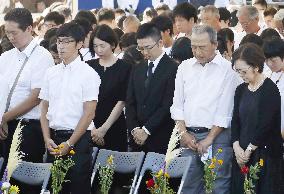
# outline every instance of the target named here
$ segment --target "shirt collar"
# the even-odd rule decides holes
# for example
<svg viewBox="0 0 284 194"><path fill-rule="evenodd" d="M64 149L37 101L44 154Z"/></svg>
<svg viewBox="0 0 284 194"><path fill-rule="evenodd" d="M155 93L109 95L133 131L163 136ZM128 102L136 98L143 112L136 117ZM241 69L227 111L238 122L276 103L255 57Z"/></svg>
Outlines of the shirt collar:
<svg viewBox="0 0 284 194"><path fill-rule="evenodd" d="M163 56L164 56L165 52L161 52L163 53L157 58L153 61L148 60L148 66L150 62L153 62L154 66L154 70L156 68L160 61Z"/></svg>
<svg viewBox="0 0 284 194"><path fill-rule="evenodd" d="M19 53L23 53L26 57L30 57L31 54L34 48L34 47L38 45L35 39L33 38L32 40L28 45L23 51L21 51L17 49L17 50Z"/></svg>
<svg viewBox="0 0 284 194"><path fill-rule="evenodd" d="M62 62L59 64L61 65L63 69L70 69L71 70L75 68L78 64L82 62L80 56L77 57L77 58L67 65L66 65Z"/></svg>
<svg viewBox="0 0 284 194"><path fill-rule="evenodd" d="M217 50L216 49L215 54L216 54L214 58L209 62L205 64L204 66L206 66L206 64L210 64L211 63L219 65L222 58L223 58L219 51ZM194 64L196 64L200 65L197 61L197 60L194 56Z"/></svg>

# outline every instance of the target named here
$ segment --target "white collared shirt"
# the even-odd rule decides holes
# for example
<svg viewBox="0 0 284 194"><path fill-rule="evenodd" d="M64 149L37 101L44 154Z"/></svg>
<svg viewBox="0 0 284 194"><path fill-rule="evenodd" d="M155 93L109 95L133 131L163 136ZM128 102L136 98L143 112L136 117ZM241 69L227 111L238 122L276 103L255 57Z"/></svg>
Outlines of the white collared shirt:
<svg viewBox="0 0 284 194"><path fill-rule="evenodd" d="M92 56L89 48L81 48L80 51L81 55L82 53L83 61L87 61L98 58L96 54L95 57Z"/></svg>
<svg viewBox="0 0 284 194"><path fill-rule="evenodd" d="M161 52L163 53L157 58L153 61L148 60L148 67L151 61L152 62L153 62L154 65L152 69L152 73L154 73L162 57L164 56L165 52Z"/></svg>
<svg viewBox="0 0 284 194"><path fill-rule="evenodd" d="M171 54L172 46L171 47L167 47L167 48L164 47L162 48L165 53L169 56Z"/></svg>
<svg viewBox="0 0 284 194"><path fill-rule="evenodd" d="M10 89L9 91L9 86L5 79L0 74L0 122L1 124L3 114L4 114L6 106L7 99Z"/></svg>
<svg viewBox="0 0 284 194"><path fill-rule="evenodd" d="M239 85L239 80L236 73L232 70L231 63L221 56L219 51L213 60L203 66L197 62L196 58L193 58L183 61L179 66L175 82L175 89L173 101L173 104L170 109L172 118L175 120L184 120L187 127L205 127L211 129L213 125L226 128L230 126L230 122L232 117L232 113L234 102L234 96L236 87Z"/></svg>
<svg viewBox="0 0 284 194"><path fill-rule="evenodd" d="M98 100L99 88L101 81L99 75L88 64L81 60L79 55L74 61L67 65L61 63L49 69L48 70L45 76L44 85L40 93L40 98L49 102L49 105L47 114L47 118L49 121L49 127L56 130L72 129L74 130L83 114L83 103L89 101ZM88 128L90 131L94 126L93 121Z"/></svg>
<svg viewBox="0 0 284 194"><path fill-rule="evenodd" d="M30 57L21 73L20 77L12 95L10 103L9 110L15 107L21 103L28 98L31 93L31 90L42 87L43 78L45 73L48 68L54 65L54 61L51 54L44 48L38 45L37 44L34 38L30 43L22 52L15 48L3 53L0 57L0 74L2 74L9 85L10 91L12 87L19 71L24 62L26 57ZM30 111L24 115L18 118L35 119L40 119L40 110L38 105ZM32 51L35 46L37 46L33 52Z"/></svg>

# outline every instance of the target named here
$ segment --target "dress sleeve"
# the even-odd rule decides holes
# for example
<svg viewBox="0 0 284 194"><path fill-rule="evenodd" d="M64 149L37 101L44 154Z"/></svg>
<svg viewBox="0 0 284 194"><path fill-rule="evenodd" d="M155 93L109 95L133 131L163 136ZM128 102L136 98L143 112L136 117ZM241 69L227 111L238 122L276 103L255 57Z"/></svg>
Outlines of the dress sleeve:
<svg viewBox="0 0 284 194"><path fill-rule="evenodd" d="M240 135L240 121L239 112L239 108L241 97L241 91L243 87L243 84L238 87L237 88L235 92L234 99L234 103L233 114L231 124L231 135L232 143L239 141Z"/></svg>

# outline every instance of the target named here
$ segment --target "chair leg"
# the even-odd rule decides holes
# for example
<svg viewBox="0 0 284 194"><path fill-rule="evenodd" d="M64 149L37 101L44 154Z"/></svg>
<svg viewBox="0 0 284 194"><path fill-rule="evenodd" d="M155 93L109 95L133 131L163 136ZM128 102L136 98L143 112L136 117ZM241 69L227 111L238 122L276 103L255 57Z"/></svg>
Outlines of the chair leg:
<svg viewBox="0 0 284 194"><path fill-rule="evenodd" d="M139 187L141 183L143 176L139 176L139 178L135 187L135 189L134 194L138 194Z"/></svg>

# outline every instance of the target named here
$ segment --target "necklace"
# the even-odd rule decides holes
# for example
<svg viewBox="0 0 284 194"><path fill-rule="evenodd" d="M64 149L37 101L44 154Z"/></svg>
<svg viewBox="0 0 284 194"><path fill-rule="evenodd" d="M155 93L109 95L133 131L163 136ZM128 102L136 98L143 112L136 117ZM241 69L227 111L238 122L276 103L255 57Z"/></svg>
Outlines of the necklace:
<svg viewBox="0 0 284 194"><path fill-rule="evenodd" d="M255 87L253 87L249 85L248 84L248 89L253 92L255 92L263 83L265 79L265 78L266 77L262 78L260 82L259 81L259 85L258 83Z"/></svg>

